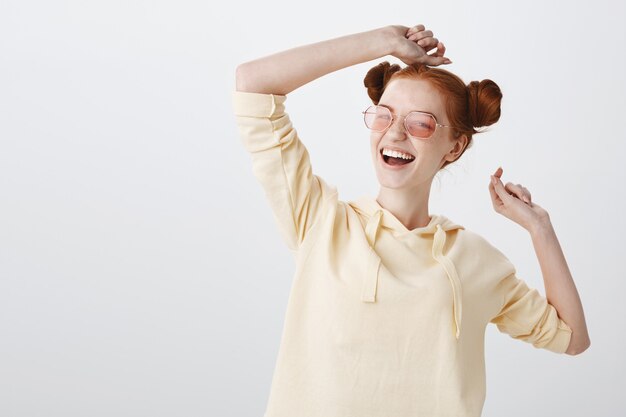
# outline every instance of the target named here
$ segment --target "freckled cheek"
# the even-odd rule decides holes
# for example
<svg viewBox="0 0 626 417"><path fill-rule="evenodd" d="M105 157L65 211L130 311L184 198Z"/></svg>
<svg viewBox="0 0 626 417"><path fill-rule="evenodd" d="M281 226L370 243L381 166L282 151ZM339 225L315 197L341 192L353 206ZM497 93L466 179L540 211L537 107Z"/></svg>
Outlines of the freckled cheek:
<svg viewBox="0 0 626 417"><path fill-rule="evenodd" d="M380 138L378 137L371 136L370 139L370 146L371 152L373 156L377 156L376 155L380 142Z"/></svg>

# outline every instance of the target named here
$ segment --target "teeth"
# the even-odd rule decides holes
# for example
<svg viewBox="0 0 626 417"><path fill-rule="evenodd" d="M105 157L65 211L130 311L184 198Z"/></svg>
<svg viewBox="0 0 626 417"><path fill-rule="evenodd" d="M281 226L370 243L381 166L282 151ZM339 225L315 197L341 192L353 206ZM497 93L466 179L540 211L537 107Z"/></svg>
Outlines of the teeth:
<svg viewBox="0 0 626 417"><path fill-rule="evenodd" d="M414 159L415 158L411 155L384 148L382 152L383 155L391 156L392 157L405 159L410 160Z"/></svg>

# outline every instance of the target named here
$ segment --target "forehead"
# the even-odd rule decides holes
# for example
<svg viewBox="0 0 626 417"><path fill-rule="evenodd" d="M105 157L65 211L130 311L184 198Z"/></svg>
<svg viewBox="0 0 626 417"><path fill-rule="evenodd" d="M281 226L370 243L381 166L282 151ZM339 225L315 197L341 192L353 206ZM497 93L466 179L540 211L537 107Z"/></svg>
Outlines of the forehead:
<svg viewBox="0 0 626 417"><path fill-rule="evenodd" d="M384 91L379 103L389 108L393 111L400 114L405 114L411 111L422 111L432 113L439 120L444 116L445 110L442 96L431 84L424 80L406 79L398 78L389 82Z"/></svg>

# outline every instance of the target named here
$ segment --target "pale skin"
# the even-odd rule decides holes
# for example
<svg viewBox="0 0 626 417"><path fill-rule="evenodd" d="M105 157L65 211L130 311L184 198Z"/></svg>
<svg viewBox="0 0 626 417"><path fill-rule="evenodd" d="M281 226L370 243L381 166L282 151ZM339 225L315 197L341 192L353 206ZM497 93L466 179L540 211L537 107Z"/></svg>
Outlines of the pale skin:
<svg viewBox="0 0 626 417"><path fill-rule="evenodd" d="M298 88L322 76L343 68L391 55L408 64L419 63L436 66L452 63L445 55L445 46L423 25L412 26L392 25L293 48L241 64L236 69L236 90L281 95L286 95ZM377 176L381 186L377 198L378 203L397 217L409 230L429 224L428 203L432 180L445 161L455 161L469 142L465 134L453 139L452 129L438 127L432 137L427 140L410 137L404 128L401 117L397 117L385 132L372 132L370 138L371 152ZM529 231L542 272L547 300L557 311L559 316L572 330L571 341L566 353L575 356L591 346L581 301L547 211L531 200L530 192L519 184L501 182L502 168L498 168L489 182L489 190L494 210ZM395 79L387 85L379 104L387 105L395 116L402 116L414 110L432 113L440 124L449 125L442 96L426 82L418 80ZM379 151L383 145L410 152L417 159L401 169L392 170L381 163Z"/></svg>

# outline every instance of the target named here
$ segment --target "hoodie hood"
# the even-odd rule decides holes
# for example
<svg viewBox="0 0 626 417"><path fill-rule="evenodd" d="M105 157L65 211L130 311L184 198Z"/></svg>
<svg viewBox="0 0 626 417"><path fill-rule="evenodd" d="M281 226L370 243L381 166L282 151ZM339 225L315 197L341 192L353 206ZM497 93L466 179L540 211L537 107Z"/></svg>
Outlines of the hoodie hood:
<svg viewBox="0 0 626 417"><path fill-rule="evenodd" d="M409 230L390 212L381 206L373 196L361 196L348 204L365 220L365 232L371 251L371 255L368 260L367 272L364 277L363 289L361 298L363 302L376 302L376 293L380 270L381 260L375 250L377 237L381 228L391 229L396 234L410 234L423 238L432 239L432 256L444 269L451 285L453 297L452 301L454 318L456 329L455 337L459 339L460 335L462 316L462 287L455 266L450 258L443 253L447 232L457 229L464 229L464 227L453 222L443 215L431 214L431 220L428 225Z"/></svg>

